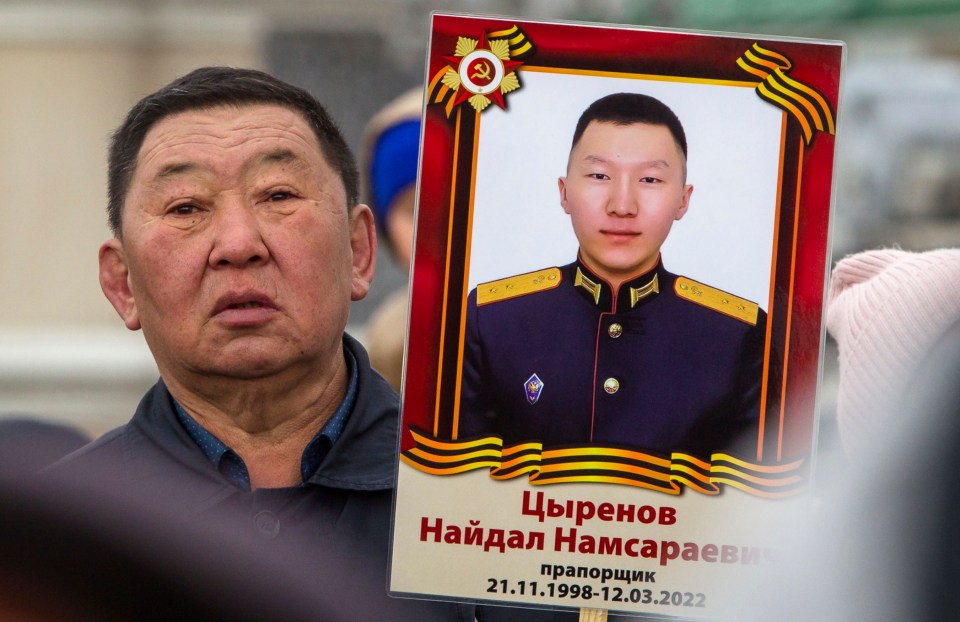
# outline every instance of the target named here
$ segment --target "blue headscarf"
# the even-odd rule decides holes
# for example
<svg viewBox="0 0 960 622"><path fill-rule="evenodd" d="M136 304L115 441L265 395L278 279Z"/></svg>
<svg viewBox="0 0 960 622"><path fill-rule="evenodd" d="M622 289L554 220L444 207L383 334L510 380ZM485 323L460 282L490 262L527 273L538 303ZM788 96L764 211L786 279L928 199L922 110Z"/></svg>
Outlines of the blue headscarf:
<svg viewBox="0 0 960 622"><path fill-rule="evenodd" d="M381 133L374 144L370 166L371 206L377 223L381 229L385 231L386 218L396 197L416 182L420 131L420 119L404 120L391 126Z"/></svg>

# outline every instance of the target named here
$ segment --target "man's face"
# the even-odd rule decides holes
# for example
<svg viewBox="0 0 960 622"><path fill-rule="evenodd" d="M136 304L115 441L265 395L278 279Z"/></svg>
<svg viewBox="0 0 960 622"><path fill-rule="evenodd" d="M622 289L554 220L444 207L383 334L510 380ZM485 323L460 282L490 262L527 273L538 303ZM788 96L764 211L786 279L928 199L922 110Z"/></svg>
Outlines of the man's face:
<svg viewBox="0 0 960 622"><path fill-rule="evenodd" d="M624 125L593 121L587 127L571 152L566 176L559 179L561 206L570 215L575 235L579 240L581 257L597 274L615 285L652 269L656 264L660 249L673 223L686 213L693 187L685 184L684 157L666 126L639 123Z"/></svg>
<svg viewBox="0 0 960 622"><path fill-rule="evenodd" d="M411 261L415 224L414 218L415 210L415 186L411 186L396 197L391 205L386 217L385 230L398 265L404 270L408 270Z"/></svg>
<svg viewBox="0 0 960 622"><path fill-rule="evenodd" d="M190 376L264 377L297 366L329 365L339 353L350 302L365 296L372 276L376 242L370 210L365 206L346 206L344 185L323 156L313 130L300 115L279 105L254 105L237 108L228 106L180 113L159 121L146 135L123 208L122 240L110 240L100 248L101 286L129 329L142 329L163 375Z"/></svg>

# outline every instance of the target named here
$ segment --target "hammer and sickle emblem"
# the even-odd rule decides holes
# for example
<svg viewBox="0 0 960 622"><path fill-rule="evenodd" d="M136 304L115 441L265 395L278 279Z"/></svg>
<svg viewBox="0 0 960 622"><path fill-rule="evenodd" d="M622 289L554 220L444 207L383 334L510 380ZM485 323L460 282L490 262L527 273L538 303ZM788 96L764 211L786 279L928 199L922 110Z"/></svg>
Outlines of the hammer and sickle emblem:
<svg viewBox="0 0 960 622"><path fill-rule="evenodd" d="M492 67L489 63L485 61L481 61L476 64L474 73L471 76L472 79L477 79L486 80L490 79Z"/></svg>

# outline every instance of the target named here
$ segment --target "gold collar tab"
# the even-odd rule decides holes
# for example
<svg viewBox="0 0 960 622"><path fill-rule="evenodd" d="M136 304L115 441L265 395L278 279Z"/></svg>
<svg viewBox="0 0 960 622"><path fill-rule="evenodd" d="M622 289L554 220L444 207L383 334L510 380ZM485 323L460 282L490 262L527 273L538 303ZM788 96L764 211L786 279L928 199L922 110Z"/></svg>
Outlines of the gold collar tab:
<svg viewBox="0 0 960 622"><path fill-rule="evenodd" d="M631 287L630 290L631 308L635 307L639 301L653 294L659 294L658 274L654 274L653 279L646 284L638 288Z"/></svg>
<svg viewBox="0 0 960 622"><path fill-rule="evenodd" d="M599 304L601 289L601 285L584 276L579 267L577 267L574 283L574 287L582 287L592 295L595 305Z"/></svg>

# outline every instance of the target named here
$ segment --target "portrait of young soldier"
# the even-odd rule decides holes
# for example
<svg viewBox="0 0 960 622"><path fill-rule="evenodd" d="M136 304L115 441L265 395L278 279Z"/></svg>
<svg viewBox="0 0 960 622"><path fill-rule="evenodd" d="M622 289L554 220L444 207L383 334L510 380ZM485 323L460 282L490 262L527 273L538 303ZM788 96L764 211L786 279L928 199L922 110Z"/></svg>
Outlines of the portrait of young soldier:
<svg viewBox="0 0 960 622"><path fill-rule="evenodd" d="M580 248L573 263L479 284L469 295L464 346L458 438L494 434L502 436L505 445L538 440L546 447L591 444L620 446L661 453L680 451L708 458L716 451L727 450L759 421L766 315L757 303L667 270L670 260L659 252L673 225L687 214L694 188L686 179L687 143L683 127L673 111L656 98L640 94L618 93L594 101L582 114L575 128L565 176L558 178L560 205L569 217Z"/></svg>

